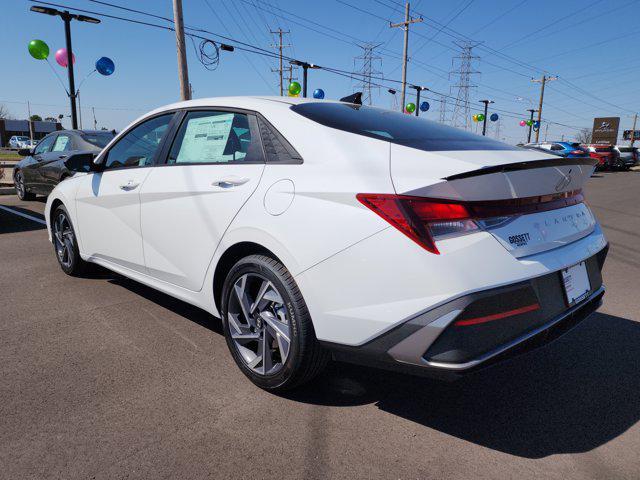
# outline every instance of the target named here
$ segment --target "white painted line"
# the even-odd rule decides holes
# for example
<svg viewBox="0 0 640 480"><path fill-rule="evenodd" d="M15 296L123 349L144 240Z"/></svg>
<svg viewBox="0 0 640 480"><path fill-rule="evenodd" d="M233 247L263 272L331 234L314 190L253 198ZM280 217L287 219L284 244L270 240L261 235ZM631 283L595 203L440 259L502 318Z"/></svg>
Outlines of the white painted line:
<svg viewBox="0 0 640 480"><path fill-rule="evenodd" d="M33 221L41 224L46 225L46 221L36 217L29 215L23 213L4 206L0 205L0 210L3 210L21 217L26 218Z"/></svg>

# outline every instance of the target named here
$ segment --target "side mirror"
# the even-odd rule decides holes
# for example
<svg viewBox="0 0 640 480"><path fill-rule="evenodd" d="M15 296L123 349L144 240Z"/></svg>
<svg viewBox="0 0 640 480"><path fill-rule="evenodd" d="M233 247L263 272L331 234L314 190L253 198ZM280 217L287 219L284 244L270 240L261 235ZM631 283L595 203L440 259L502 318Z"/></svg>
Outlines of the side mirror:
<svg viewBox="0 0 640 480"><path fill-rule="evenodd" d="M65 166L69 171L76 172L85 172L83 173L102 171L101 165L96 165L94 162L96 155L95 153L79 153L69 156L64 162Z"/></svg>
<svg viewBox="0 0 640 480"><path fill-rule="evenodd" d="M24 148L18 150L18 155L25 157L25 156L29 156L33 155L33 149Z"/></svg>

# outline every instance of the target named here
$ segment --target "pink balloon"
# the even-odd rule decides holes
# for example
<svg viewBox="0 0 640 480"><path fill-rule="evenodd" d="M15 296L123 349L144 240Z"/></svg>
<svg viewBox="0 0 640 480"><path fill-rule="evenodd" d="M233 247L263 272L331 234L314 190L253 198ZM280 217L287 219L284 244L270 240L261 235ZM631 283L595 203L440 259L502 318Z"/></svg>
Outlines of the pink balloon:
<svg viewBox="0 0 640 480"><path fill-rule="evenodd" d="M526 121L522 120L519 122L520 126L524 126L526 125Z"/></svg>
<svg viewBox="0 0 640 480"><path fill-rule="evenodd" d="M66 67L68 66L68 62L67 51L65 48L60 48L62 49L57 50L55 54L55 59L58 64L62 67ZM72 61L75 65L75 55L72 54Z"/></svg>

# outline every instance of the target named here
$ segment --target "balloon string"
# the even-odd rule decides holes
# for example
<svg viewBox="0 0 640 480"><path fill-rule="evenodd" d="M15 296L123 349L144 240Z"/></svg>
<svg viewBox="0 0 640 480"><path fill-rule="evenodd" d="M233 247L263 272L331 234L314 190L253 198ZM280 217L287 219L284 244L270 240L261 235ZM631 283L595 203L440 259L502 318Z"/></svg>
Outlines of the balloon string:
<svg viewBox="0 0 640 480"><path fill-rule="evenodd" d="M94 73L98 70L94 69L88 74L84 77L78 86L76 90L76 94L79 92L80 88L85 81Z"/></svg>
<svg viewBox="0 0 640 480"><path fill-rule="evenodd" d="M47 63L65 91L68 97L69 96L70 96L68 89L67 89L62 80L49 61L48 59L49 58L45 59Z"/></svg>

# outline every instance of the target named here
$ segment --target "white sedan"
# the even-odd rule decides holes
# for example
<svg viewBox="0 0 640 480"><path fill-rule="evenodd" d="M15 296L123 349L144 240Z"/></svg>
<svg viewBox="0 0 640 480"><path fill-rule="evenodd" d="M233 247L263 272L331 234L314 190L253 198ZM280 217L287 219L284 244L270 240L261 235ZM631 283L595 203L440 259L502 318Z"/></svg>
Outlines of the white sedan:
<svg viewBox="0 0 640 480"><path fill-rule="evenodd" d="M59 184L48 198L45 216L58 261L66 274L77 275L93 262L221 317L229 349L240 369L257 385L270 391L290 388L314 378L330 357L418 373L460 376L567 330L599 307L604 290L600 273L608 246L600 226L584 201L582 187L594 170L593 158L563 159L540 152L517 148L421 118L349 103L286 98L239 97L195 100L162 107L138 119L115 138L92 162L71 156L67 167L84 172Z"/></svg>

